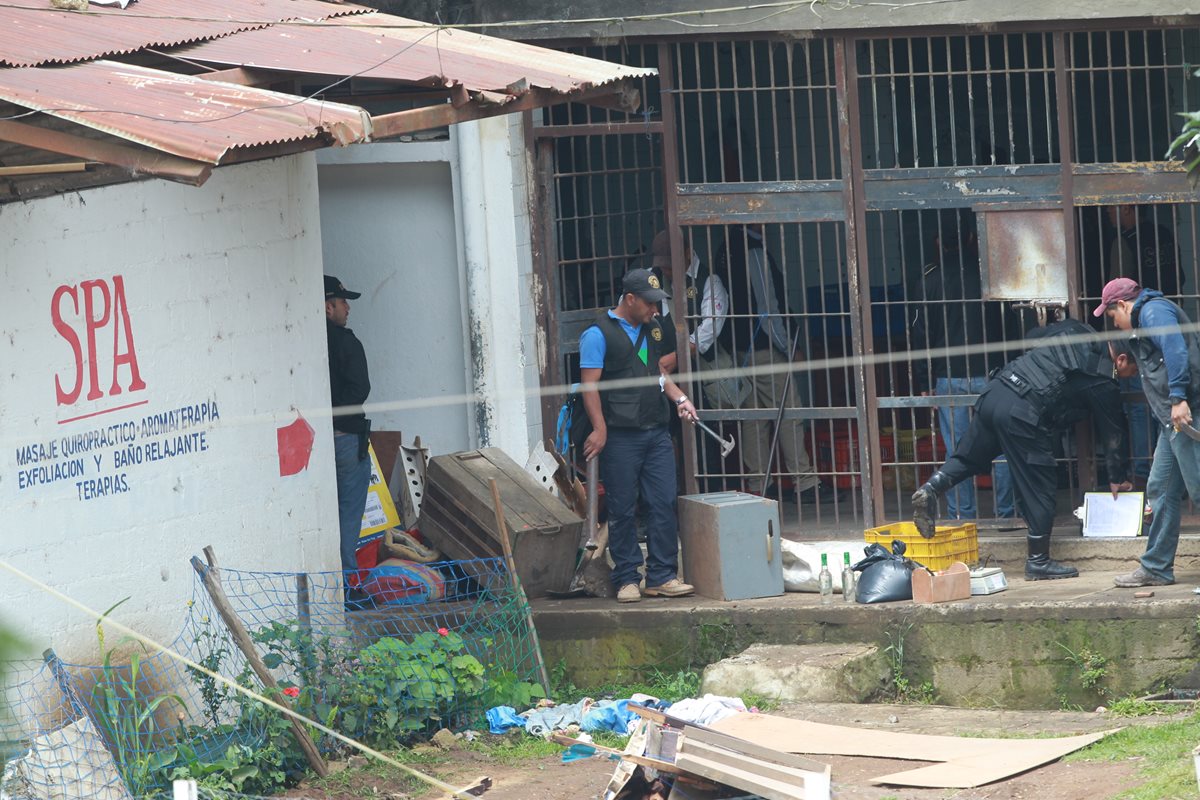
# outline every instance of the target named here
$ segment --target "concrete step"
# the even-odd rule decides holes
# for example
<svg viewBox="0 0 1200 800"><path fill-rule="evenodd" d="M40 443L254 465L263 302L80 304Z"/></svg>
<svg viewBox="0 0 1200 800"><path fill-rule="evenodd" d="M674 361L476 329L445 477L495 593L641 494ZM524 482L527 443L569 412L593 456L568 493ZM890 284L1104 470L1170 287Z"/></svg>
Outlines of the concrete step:
<svg viewBox="0 0 1200 800"><path fill-rule="evenodd" d="M1138 558L1146 548L1147 537L1100 539L1055 533L1051 539L1051 557L1086 571L1127 572L1136 567ZM1027 555L1026 539L1023 530L1012 533L998 533L982 532L979 537L980 562L1004 568L1008 573L1019 574ZM1200 534L1187 534L1180 537L1175 569L1192 570L1200 567Z"/></svg>
<svg viewBox="0 0 1200 800"><path fill-rule="evenodd" d="M766 697L778 702L828 702L861 703L878 694L888 685L890 674L887 661L876 646L850 643L839 644L775 645L758 643L752 645L737 655L721 660L704 668L701 692L733 697Z"/></svg>

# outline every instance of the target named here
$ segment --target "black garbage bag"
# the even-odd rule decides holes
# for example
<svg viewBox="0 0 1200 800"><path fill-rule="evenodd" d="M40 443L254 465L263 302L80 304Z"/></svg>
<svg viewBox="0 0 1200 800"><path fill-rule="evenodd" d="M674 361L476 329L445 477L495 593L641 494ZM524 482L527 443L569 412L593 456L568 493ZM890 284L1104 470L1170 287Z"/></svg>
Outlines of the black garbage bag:
<svg viewBox="0 0 1200 800"><path fill-rule="evenodd" d="M860 573L856 588L856 602L861 603L878 603L912 599L911 574L919 565L903 556L907 546L901 540L892 540L892 553L879 544L872 544L864 548L865 557L851 568Z"/></svg>

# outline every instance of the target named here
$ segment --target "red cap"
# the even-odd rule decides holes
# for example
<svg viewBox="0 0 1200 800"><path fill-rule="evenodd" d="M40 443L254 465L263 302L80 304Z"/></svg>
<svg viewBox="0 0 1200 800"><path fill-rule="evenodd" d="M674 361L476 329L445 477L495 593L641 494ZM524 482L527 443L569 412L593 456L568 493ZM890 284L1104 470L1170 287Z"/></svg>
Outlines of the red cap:
<svg viewBox="0 0 1200 800"><path fill-rule="evenodd" d="M1141 288L1137 282L1130 278L1122 277L1110 281L1103 287L1100 305L1093 310L1094 317L1102 317L1105 313L1109 306L1119 301L1136 299L1141 292Z"/></svg>

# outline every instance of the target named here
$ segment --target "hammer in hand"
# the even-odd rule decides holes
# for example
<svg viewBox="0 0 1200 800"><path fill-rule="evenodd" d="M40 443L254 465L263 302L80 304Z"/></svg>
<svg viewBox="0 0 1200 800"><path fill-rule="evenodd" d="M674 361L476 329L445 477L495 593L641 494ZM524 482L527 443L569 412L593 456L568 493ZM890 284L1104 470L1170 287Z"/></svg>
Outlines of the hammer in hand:
<svg viewBox="0 0 1200 800"><path fill-rule="evenodd" d="M707 434L719 443L721 447L721 458L723 459L728 456L735 446L735 441L731 435L726 440L720 436L708 426L697 418L693 418L692 422Z"/></svg>

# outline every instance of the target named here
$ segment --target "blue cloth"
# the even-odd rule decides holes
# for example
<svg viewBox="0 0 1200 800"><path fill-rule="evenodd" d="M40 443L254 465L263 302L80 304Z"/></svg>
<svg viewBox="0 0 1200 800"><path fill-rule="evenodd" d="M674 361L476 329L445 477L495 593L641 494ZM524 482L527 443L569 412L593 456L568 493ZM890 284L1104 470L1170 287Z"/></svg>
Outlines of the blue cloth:
<svg viewBox="0 0 1200 800"><path fill-rule="evenodd" d="M1153 299L1163 297L1162 293L1152 290L1143 290L1135 303L1135 311L1139 314L1137 329L1167 329L1152 333L1150 337L1162 354L1168 377L1169 397L1171 401L1188 400L1189 374L1189 363L1187 345L1182 333L1178 306L1169 302L1146 302Z"/></svg>
<svg viewBox="0 0 1200 800"><path fill-rule="evenodd" d="M623 699L616 701L604 701L596 705L585 714L582 721L582 730L589 732L601 730L607 730L623 735L627 735L631 725L640 717L628 710L629 700Z"/></svg>
<svg viewBox="0 0 1200 800"><path fill-rule="evenodd" d="M359 436L354 434L335 434L334 443L340 537L340 554L343 574L354 572L358 569L356 555L371 476L371 462L369 458L359 459Z"/></svg>
<svg viewBox="0 0 1200 800"><path fill-rule="evenodd" d="M1173 566L1177 549L1180 529L1182 497L1185 487L1194 504L1200 502L1200 444L1183 434L1171 429L1163 429L1159 436L1148 480L1146 493L1153 515L1148 533L1146 549L1140 560L1144 570L1158 577L1174 580Z"/></svg>
<svg viewBox="0 0 1200 800"><path fill-rule="evenodd" d="M966 432L970 422L970 409L966 406L939 406L937 410L940 430L947 450L953 453ZM993 487L997 517L1014 517L1014 502L1011 476L1006 457L1002 454L993 463ZM961 482L946 494L947 519L978 519L974 479ZM989 381L987 377L955 378L942 378L936 379L935 394L939 396L978 394L985 389Z"/></svg>
<svg viewBox="0 0 1200 800"><path fill-rule="evenodd" d="M639 582L638 570L644 563L638 542L635 518L635 510L639 492L647 507L646 532L647 539L646 586L660 586L676 577L678 542L675 506L677 484L674 453L667 426L642 430L609 428L606 445L600 454L601 477L605 488L609 523L609 552L614 562L611 578L617 588Z"/></svg>
<svg viewBox="0 0 1200 800"><path fill-rule="evenodd" d="M533 735L546 736L556 730L564 730L571 725L581 725L584 712L584 705L591 703L590 699L585 698L573 704L536 709L530 712L523 722L527 732Z"/></svg>
<svg viewBox="0 0 1200 800"><path fill-rule="evenodd" d="M606 341L603 333L597 325L592 325L581 334L579 343L580 361L580 368L603 368L606 354ZM607 313L610 318L617 319L632 343L636 344L641 326L634 326L616 315L610 308Z"/></svg>
<svg viewBox="0 0 1200 800"><path fill-rule="evenodd" d="M502 734L511 729L525 726L526 720L517 714L513 707L505 706L498 706L487 710L486 717L489 727L489 732L493 734Z"/></svg>

